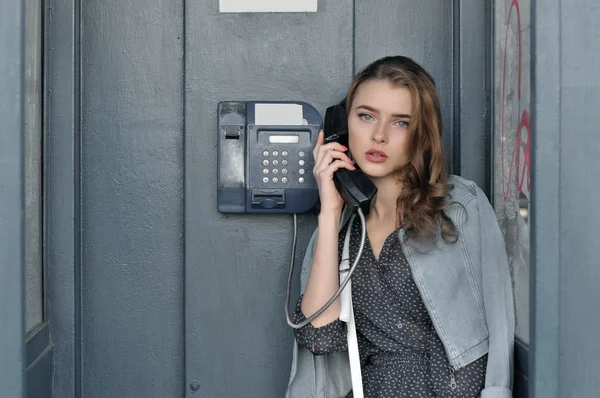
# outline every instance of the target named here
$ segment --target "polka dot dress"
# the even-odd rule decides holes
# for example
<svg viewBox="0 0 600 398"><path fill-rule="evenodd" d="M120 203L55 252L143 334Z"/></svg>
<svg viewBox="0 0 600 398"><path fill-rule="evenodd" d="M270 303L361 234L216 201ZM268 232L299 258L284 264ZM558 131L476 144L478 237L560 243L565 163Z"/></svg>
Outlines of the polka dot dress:
<svg viewBox="0 0 600 398"><path fill-rule="evenodd" d="M388 236L377 260L367 238L362 257L352 277L352 294L361 364L364 394L366 398L431 398L435 397L452 398L479 397L484 385L487 355L456 371L452 369L448 361L441 341L437 335L412 277L409 265L404 257L397 231ZM297 342L318 355L347 350L346 323L337 320L318 329L310 325L296 331ZM350 247L351 265L360 245L360 223L357 218L351 232ZM295 311L296 322L306 319L300 310L301 296ZM340 232L339 254L342 250L347 226ZM353 397L351 390L346 397Z"/></svg>

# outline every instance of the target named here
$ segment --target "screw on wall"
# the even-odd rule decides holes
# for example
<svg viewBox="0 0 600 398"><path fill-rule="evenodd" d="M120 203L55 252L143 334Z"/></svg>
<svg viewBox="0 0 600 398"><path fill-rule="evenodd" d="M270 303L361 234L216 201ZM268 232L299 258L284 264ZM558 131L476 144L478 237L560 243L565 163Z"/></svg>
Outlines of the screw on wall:
<svg viewBox="0 0 600 398"><path fill-rule="evenodd" d="M193 381L190 385L190 389L194 392L198 391L200 387L199 383L197 381Z"/></svg>

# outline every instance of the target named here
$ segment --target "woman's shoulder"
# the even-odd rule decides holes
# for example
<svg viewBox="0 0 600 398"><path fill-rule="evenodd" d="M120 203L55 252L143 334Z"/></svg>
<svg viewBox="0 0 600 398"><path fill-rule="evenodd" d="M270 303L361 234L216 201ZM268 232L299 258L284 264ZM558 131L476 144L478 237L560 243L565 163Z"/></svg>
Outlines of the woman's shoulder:
<svg viewBox="0 0 600 398"><path fill-rule="evenodd" d="M456 225L460 225L464 228L473 227L477 226L483 229L488 229L492 223L497 225L496 215L489 199L479 186L473 181L452 174L447 181L451 186L449 194L452 204L446 209L446 213ZM480 222L474 223L463 224L467 221L476 219Z"/></svg>
<svg viewBox="0 0 600 398"><path fill-rule="evenodd" d="M456 175L450 175L448 179L448 183L450 186L449 194L452 202L455 202L464 205L473 200L483 199L487 200L487 198L483 192L475 182Z"/></svg>

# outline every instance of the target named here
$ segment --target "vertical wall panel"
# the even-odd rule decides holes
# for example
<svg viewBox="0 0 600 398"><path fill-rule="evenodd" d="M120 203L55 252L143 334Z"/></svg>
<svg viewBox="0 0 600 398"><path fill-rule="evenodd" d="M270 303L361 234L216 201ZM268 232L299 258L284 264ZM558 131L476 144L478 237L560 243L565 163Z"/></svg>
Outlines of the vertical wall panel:
<svg viewBox="0 0 600 398"><path fill-rule="evenodd" d="M82 393L84 397L181 397L183 393L183 168L183 6L182 2L102 0L81 2L81 153L82 263L81 267Z"/></svg>
<svg viewBox="0 0 600 398"><path fill-rule="evenodd" d="M533 109L532 238L533 281L532 286L532 385L535 397L596 397L600 388L599 369L600 345L597 335L600 324L597 308L600 297L599 247L597 243L597 227L600 222L597 200L600 190L598 186L600 139L597 129L600 119L597 106L600 101L600 85L594 77L600 67L600 36L595 26L600 14L600 5L594 0L567 0L545 1L533 0Z"/></svg>
<svg viewBox="0 0 600 398"><path fill-rule="evenodd" d="M55 363L52 387L54 397L75 398L76 363L75 358L75 326L77 322L75 314L75 272L79 265L75 260L76 243L76 230L78 198L75 194L75 171L78 166L78 152L75 147L75 137L79 133L76 118L78 103L75 75L76 67L75 50L79 43L75 31L79 22L75 16L75 3L71 0L48 0L45 9L45 77L44 173L45 245L44 257L47 313L51 329L50 333L55 352Z"/></svg>
<svg viewBox="0 0 600 398"><path fill-rule="evenodd" d="M0 2L0 88L0 119L2 123L0 127L0 395L19 398L25 394L25 298L24 277L25 273L24 222L24 135L23 112L24 99L23 86L24 64L23 60L24 48L24 1Z"/></svg>
<svg viewBox="0 0 600 398"><path fill-rule="evenodd" d="M212 397L282 397L289 378L293 333L285 321L284 310L285 289L292 238L292 216L220 215L216 208L216 180L217 102L225 100L302 100L312 104L324 114L326 106L342 98L352 76L352 3L344 0L319 0L319 12L306 14L219 14L216 1L186 2L186 332L186 360L187 386L196 381L198 390L194 393L188 388L189 396ZM315 224L313 217L302 216L300 220L299 259Z"/></svg>
<svg viewBox="0 0 600 398"><path fill-rule="evenodd" d="M25 102L24 113L25 141L25 209L26 225L25 229L26 239L25 245L26 249L26 331L31 332L35 327L40 325L43 319L42 258L42 114L42 44L43 36L41 19L42 13L41 0L27 0L25 10L25 59L24 70L25 74L24 85Z"/></svg>
<svg viewBox="0 0 600 398"><path fill-rule="evenodd" d="M454 122L453 109L453 36L453 6L451 1L381 0L383 1L356 0L355 59L356 73L380 57L391 55L402 55L410 57L423 66L434 78L439 94L442 109L444 146L447 151L447 163L452 167L453 127Z"/></svg>
<svg viewBox="0 0 600 398"><path fill-rule="evenodd" d="M492 160L491 149L492 130L491 125L491 66L493 47L491 40L491 15L492 1L453 0L454 72L453 92L454 102L454 123L452 127L453 136L455 140L453 150L455 156L454 172L474 181L490 196L490 173Z"/></svg>
<svg viewBox="0 0 600 398"><path fill-rule="evenodd" d="M598 242L598 227L600 223L600 212L598 207L600 166L598 155L600 151L600 135L598 131L600 116L598 109L600 102L600 83L597 77L600 66L600 32L597 28L597 22L600 18L600 3L593 0L562 0L561 4L560 71L561 96L560 109L560 149L560 272L561 288L560 303L561 325L560 329L561 363L560 397L596 397L600 388L600 342L597 332L600 328L600 317L597 312L600 299L600 246Z"/></svg>

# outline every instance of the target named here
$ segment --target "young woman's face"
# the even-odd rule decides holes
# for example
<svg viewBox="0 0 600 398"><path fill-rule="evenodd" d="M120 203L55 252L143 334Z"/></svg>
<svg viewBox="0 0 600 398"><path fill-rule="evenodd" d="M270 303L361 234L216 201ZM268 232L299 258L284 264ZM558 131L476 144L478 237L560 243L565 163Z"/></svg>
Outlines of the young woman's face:
<svg viewBox="0 0 600 398"><path fill-rule="evenodd" d="M373 80L364 81L357 89L348 116L349 142L349 148L356 163L371 178L379 179L391 176L399 169L407 163L406 147L408 131L412 109L412 102L409 89L404 87L398 87L385 80Z"/></svg>

